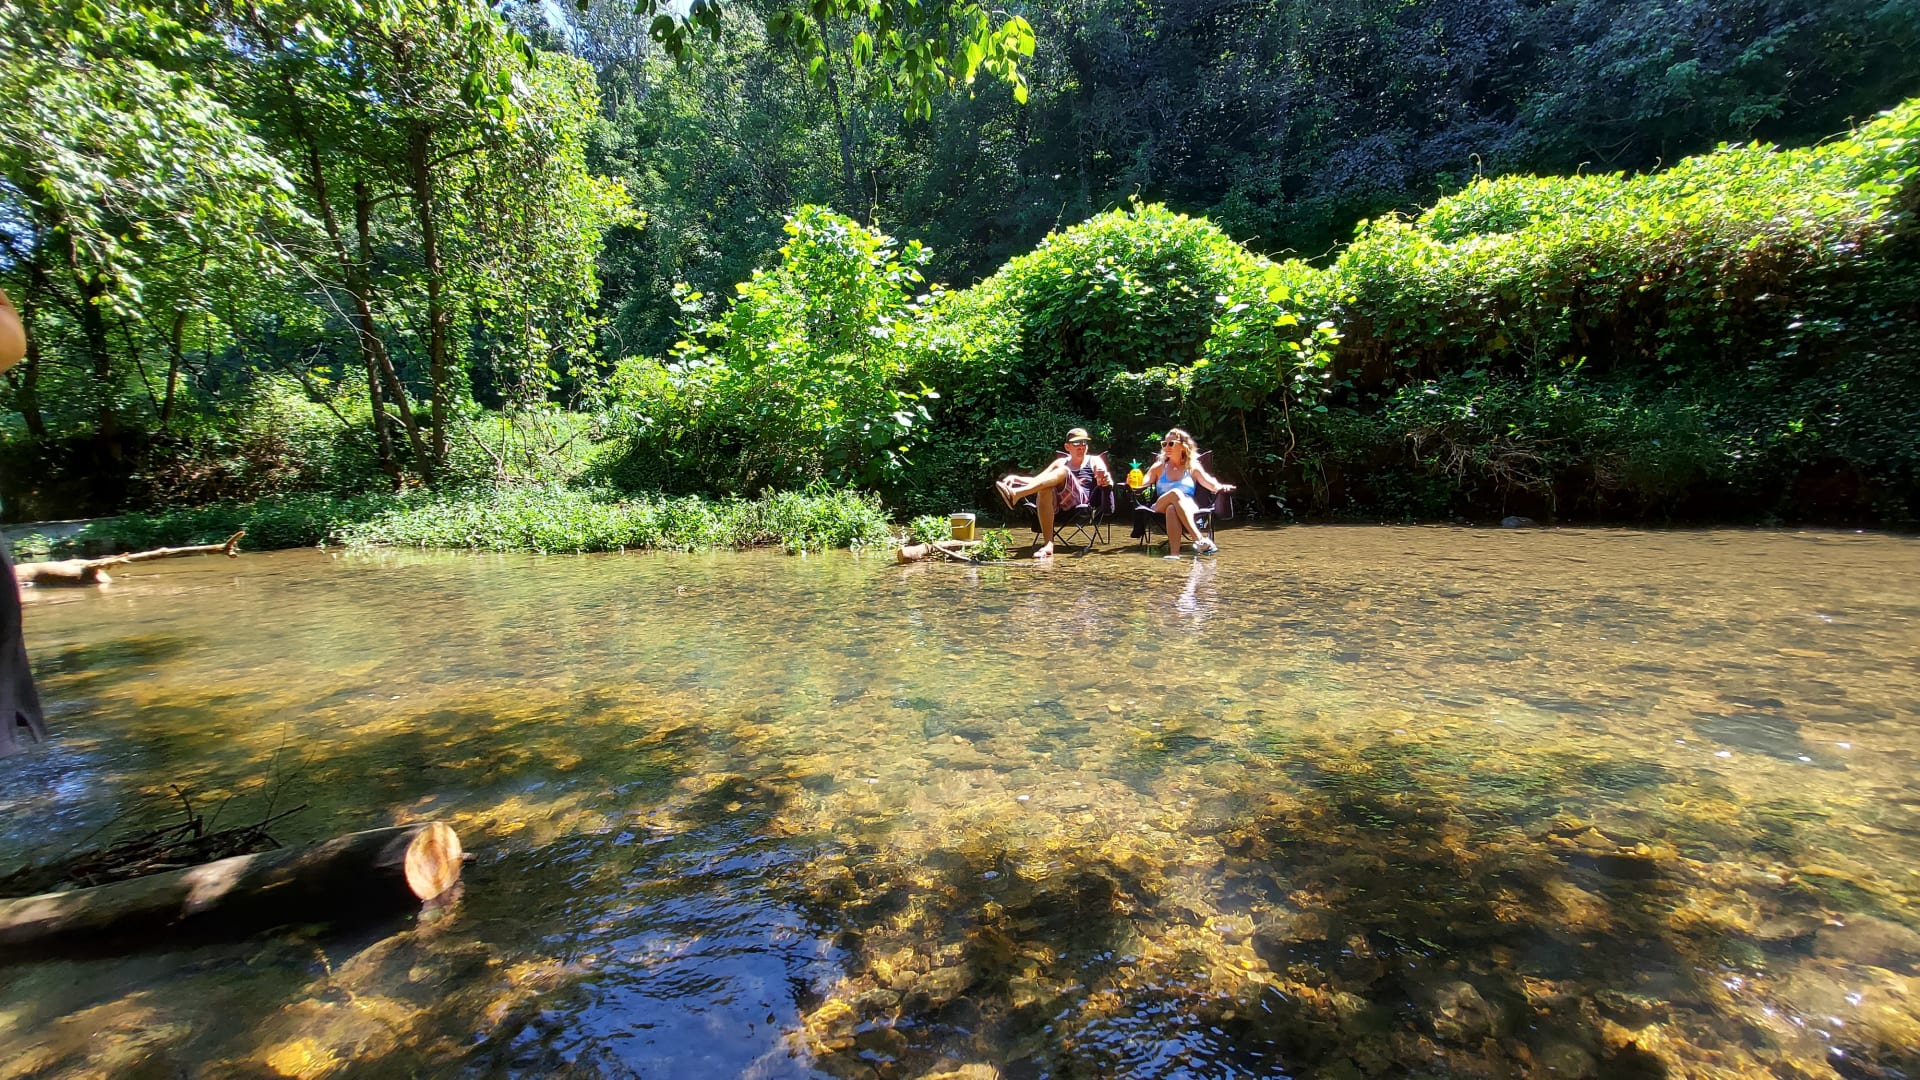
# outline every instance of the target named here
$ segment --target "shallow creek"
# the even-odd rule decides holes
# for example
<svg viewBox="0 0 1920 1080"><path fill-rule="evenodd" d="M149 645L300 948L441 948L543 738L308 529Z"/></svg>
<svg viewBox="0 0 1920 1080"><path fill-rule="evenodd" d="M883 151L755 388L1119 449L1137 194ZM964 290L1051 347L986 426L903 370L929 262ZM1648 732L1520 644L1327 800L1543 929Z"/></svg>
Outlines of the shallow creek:
<svg viewBox="0 0 1920 1080"><path fill-rule="evenodd" d="M458 902L436 917L111 958L0 966L0 1078L91 1076L1153 1076L1915 1077L1920 1056L1920 540L1821 533L1541 531L1318 527L1224 533L1221 557L1174 563L1122 549L1041 567L896 566L883 557L746 554L549 557L291 552L133 567L108 590L34 595L25 625L56 735L51 746L0 764L0 870L175 818L174 783L233 824L306 802L276 833L289 843L435 816L477 852Z"/></svg>

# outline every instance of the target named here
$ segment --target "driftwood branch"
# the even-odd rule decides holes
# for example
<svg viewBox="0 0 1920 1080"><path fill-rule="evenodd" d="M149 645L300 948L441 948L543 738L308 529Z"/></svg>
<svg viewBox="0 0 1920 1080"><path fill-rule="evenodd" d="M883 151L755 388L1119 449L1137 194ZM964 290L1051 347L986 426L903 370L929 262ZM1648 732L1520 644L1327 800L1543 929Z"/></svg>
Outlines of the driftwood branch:
<svg viewBox="0 0 1920 1080"><path fill-rule="evenodd" d="M193 555L223 554L230 558L237 558L239 541L245 536L245 530L239 530L222 543L161 548L94 559L72 559L16 565L16 575L22 587L34 585L84 585L109 583L111 579L105 570L111 566Z"/></svg>
<svg viewBox="0 0 1920 1080"><path fill-rule="evenodd" d="M929 543L904 546L896 550L896 558L899 563L917 562L932 558L944 558L960 561L971 562L976 561L967 554L968 549L979 545L980 541L934 541Z"/></svg>

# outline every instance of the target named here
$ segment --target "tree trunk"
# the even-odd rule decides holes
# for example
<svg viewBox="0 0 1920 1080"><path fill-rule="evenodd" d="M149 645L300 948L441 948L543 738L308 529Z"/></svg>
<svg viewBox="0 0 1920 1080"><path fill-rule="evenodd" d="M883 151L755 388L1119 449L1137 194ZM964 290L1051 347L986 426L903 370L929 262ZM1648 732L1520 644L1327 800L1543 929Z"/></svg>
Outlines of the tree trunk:
<svg viewBox="0 0 1920 1080"><path fill-rule="evenodd" d="M426 272L428 315L428 351L430 391L430 452L432 465L436 469L445 462L447 454L447 417L448 393L447 331L448 317L444 295L444 277L437 229L435 179L431 160L432 128L424 123L415 123L409 134L408 154L411 190L416 218L421 234L423 264Z"/></svg>
<svg viewBox="0 0 1920 1080"><path fill-rule="evenodd" d="M832 61L829 29L824 19L816 15L823 52L823 69L828 96L836 127L842 170L843 185L850 213L863 225L870 225L870 207L858 182L854 141Z"/></svg>
<svg viewBox="0 0 1920 1080"><path fill-rule="evenodd" d="M0 901L0 945L36 950L183 933L235 935L289 922L328 921L350 913L395 910L443 895L458 880L463 858L457 834L442 822L356 832L304 849L288 849L233 857L184 869L86 889Z"/></svg>
<svg viewBox="0 0 1920 1080"><path fill-rule="evenodd" d="M356 225L361 258L357 265L350 261L347 268L349 289L356 303L356 321L360 325L363 351L376 382L385 387L385 396L397 412L422 479L431 487L436 479L435 464L420 431L406 392L382 338L374 330L371 275L372 253L370 214L371 203L362 182L357 184ZM397 461L390 475L398 483ZM388 430L391 431L391 416L387 416Z"/></svg>
<svg viewBox="0 0 1920 1080"><path fill-rule="evenodd" d="M108 291L103 279L83 265L77 241L66 233L63 245L69 270L77 286L80 301L79 314L85 346L98 396L96 411L96 436L114 458L119 458L118 438L120 428L114 404L113 368L102 304ZM57 233L64 234L64 214L59 214L60 222L56 227Z"/></svg>
<svg viewBox="0 0 1920 1080"><path fill-rule="evenodd" d="M162 404L158 415L162 432L169 430L179 373L183 364L183 343L187 312L183 309L174 315L169 340L169 365Z"/></svg>
<svg viewBox="0 0 1920 1080"><path fill-rule="evenodd" d="M392 453L390 418L380 404L382 382L387 383L387 395L398 411L425 481L431 486L433 478L407 399L378 330L371 302L370 196L362 179L355 182L355 212L360 257L356 260L349 251L330 199L330 191L317 140L307 126L293 86L287 79L284 90L292 106L293 128L305 148L308 182L341 271L343 283L354 303L351 319L369 379L370 394L376 404L373 413L383 469L397 488L401 470Z"/></svg>
<svg viewBox="0 0 1920 1080"><path fill-rule="evenodd" d="M384 374L384 347L372 332L370 297L372 264L371 225L371 196L364 179L356 179L353 185L358 252L357 273L348 284L355 297L361 352L368 379L368 391L377 450L381 467L397 491L401 481L400 467L394 451L391 416L387 412L382 386ZM407 420L411 420L402 389L398 404Z"/></svg>

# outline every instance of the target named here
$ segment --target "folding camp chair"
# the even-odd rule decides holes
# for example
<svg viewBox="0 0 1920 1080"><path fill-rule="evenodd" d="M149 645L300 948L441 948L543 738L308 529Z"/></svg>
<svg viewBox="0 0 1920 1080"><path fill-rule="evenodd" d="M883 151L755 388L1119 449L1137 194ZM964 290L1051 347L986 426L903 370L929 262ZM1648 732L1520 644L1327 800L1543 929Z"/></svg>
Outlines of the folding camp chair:
<svg viewBox="0 0 1920 1080"><path fill-rule="evenodd" d="M1232 493L1215 493L1196 485L1195 500L1198 509L1195 515L1195 524L1209 540L1213 539L1215 521L1233 519ZM1152 500L1142 503L1136 498L1132 509L1133 527L1131 534L1143 546L1153 543L1156 530L1164 535L1165 529L1164 513L1152 509ZM1205 451L1198 456L1197 463L1211 475L1212 451Z"/></svg>
<svg viewBox="0 0 1920 1080"><path fill-rule="evenodd" d="M1088 502L1068 511L1055 513L1055 544L1076 548L1078 554L1086 554L1097 543L1111 543L1111 520L1116 515L1118 503L1115 486L1103 486L1096 483ZM1035 495L1021 500L1018 505L1030 517L1030 527L1037 543L1041 531L1035 499L1043 496ZM1098 456L1107 466L1107 474L1112 477L1112 465L1106 454L1089 454L1090 459ZM1055 460L1065 459L1068 454L1056 451ZM1053 497L1052 492L1045 492L1044 497Z"/></svg>

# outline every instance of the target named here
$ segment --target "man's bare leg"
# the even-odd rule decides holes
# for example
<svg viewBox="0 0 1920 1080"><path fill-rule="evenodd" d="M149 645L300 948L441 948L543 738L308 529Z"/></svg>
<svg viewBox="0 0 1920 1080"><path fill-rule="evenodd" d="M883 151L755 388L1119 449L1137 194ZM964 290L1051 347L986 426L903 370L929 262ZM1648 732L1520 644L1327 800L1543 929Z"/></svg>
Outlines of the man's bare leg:
<svg viewBox="0 0 1920 1080"><path fill-rule="evenodd" d="M1056 487L1066 482L1070 475L1063 461L1057 461L1037 476L1029 477L1011 474L997 483L1010 502L1015 502L1044 488Z"/></svg>
<svg viewBox="0 0 1920 1080"><path fill-rule="evenodd" d="M1055 499L1050 492L1042 492L1036 499L1036 509L1043 540L1043 544L1033 552L1033 557L1039 559L1051 557L1054 552L1054 537Z"/></svg>

